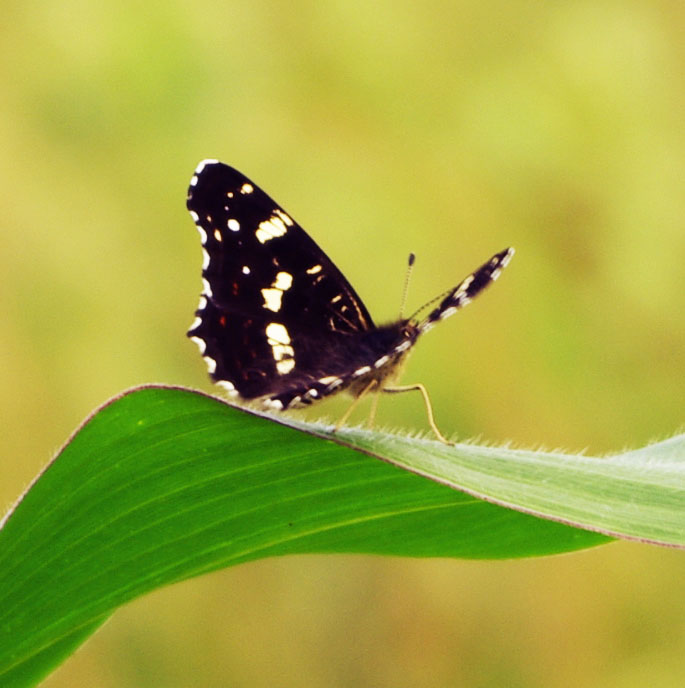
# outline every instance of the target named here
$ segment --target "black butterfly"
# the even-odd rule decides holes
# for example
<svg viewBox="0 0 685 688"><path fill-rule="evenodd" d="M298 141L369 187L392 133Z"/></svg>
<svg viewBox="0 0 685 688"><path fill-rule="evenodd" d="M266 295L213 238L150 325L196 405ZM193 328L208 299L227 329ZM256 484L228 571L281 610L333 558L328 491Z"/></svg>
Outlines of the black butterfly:
<svg viewBox="0 0 685 688"><path fill-rule="evenodd" d="M512 247L500 252L446 294L424 319L404 318L384 326L376 326L361 299L334 264L300 226L263 191L235 169L212 159L199 164L191 180L186 204L201 236L203 248L203 289L195 319L187 335L198 344L213 380L232 394L247 400L261 400L265 407L279 410L308 404L345 389L359 399L371 390L395 392L418 389L426 400L430 424L437 436L446 441L435 425L424 385L392 387L388 384L397 376L402 362L420 334L465 305L499 275L514 253Z"/></svg>

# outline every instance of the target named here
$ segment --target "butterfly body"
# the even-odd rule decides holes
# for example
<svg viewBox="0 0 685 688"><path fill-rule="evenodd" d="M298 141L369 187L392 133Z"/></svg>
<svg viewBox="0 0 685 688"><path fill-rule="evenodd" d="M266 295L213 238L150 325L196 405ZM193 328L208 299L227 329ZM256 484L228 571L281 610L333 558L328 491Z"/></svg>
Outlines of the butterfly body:
<svg viewBox="0 0 685 688"><path fill-rule="evenodd" d="M441 303L422 320L407 318L380 327L376 326L361 299L329 258L287 212L240 172L213 159L199 164L188 190L187 207L201 235L203 250L203 292L188 336L198 344L213 380L233 395L248 401L259 400L264 406L278 410L310 404L343 389L357 397L372 389L384 389L397 376L402 363L420 335L460 308L497 277L514 252L512 248L501 252L443 296Z"/></svg>

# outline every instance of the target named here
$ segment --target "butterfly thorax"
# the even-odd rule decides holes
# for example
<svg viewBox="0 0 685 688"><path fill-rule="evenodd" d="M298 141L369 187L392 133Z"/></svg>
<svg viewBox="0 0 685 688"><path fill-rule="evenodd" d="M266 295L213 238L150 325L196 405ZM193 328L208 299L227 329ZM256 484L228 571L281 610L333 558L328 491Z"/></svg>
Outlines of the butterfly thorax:
<svg viewBox="0 0 685 688"><path fill-rule="evenodd" d="M420 332L415 322L408 320L403 320L367 331L361 341L359 360L370 361L373 356L373 364L357 367L347 386L347 391L356 396L367 390L371 382L375 382L376 389L380 389L387 384L399 378L405 361L414 343ZM369 358L362 357L369 354Z"/></svg>

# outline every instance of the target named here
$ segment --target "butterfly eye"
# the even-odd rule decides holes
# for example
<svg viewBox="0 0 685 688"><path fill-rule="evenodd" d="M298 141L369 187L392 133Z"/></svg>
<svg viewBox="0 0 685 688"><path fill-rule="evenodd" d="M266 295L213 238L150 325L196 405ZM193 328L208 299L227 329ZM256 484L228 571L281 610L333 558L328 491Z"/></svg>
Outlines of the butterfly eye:
<svg viewBox="0 0 685 688"><path fill-rule="evenodd" d="M406 320L400 330L401 336L406 339L410 339L415 338L418 331L417 322L411 319Z"/></svg>

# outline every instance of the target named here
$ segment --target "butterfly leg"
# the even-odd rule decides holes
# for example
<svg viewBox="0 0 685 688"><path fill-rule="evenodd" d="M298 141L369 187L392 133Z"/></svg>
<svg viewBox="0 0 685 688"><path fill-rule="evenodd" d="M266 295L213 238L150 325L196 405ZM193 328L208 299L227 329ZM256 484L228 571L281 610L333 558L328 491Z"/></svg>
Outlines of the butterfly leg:
<svg viewBox="0 0 685 688"><path fill-rule="evenodd" d="M336 432L344 425L354 409L366 394L370 391L379 383L374 379L369 382L354 399L343 415L336 424L333 431Z"/></svg>
<svg viewBox="0 0 685 688"><path fill-rule="evenodd" d="M371 407L367 421L367 427L372 428L374 424L378 405L380 396L380 389L377 389L373 395Z"/></svg>
<svg viewBox="0 0 685 688"><path fill-rule="evenodd" d="M382 391L389 393L399 393L411 391L420 391L422 395L424 402L430 427L440 442L441 442L447 445L453 445L454 443L447 440L437 427L434 418L431 404L428 393L424 385L420 383L415 383L417 384L388 387L384 387Z"/></svg>

